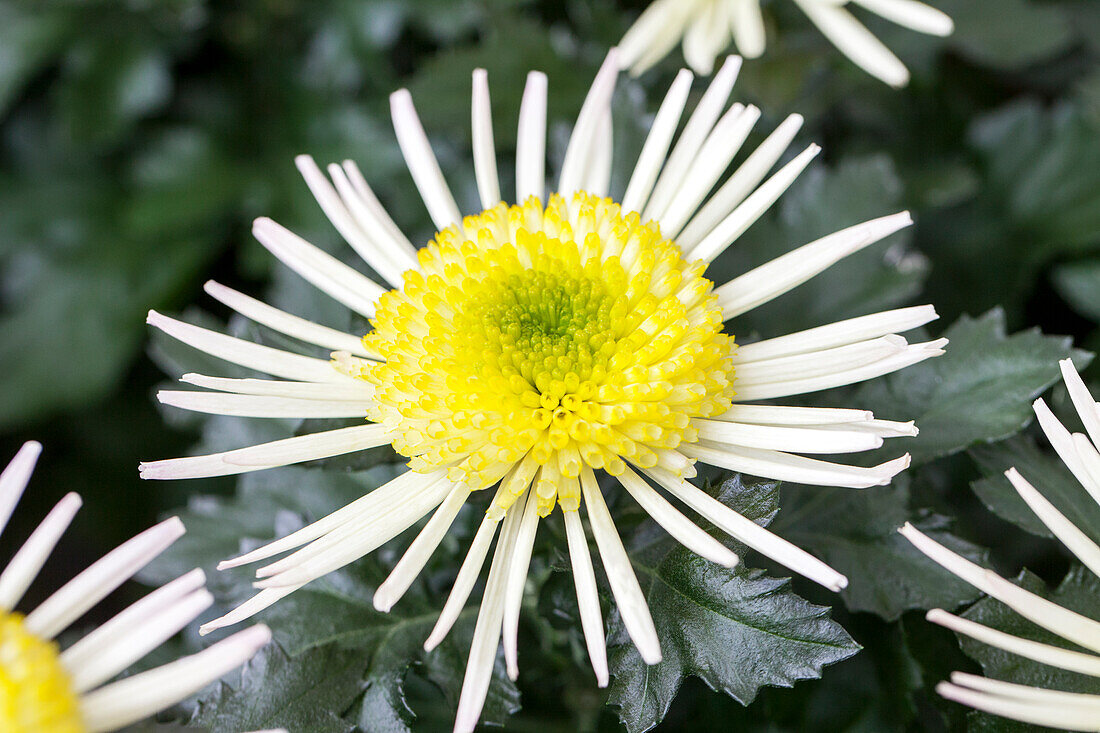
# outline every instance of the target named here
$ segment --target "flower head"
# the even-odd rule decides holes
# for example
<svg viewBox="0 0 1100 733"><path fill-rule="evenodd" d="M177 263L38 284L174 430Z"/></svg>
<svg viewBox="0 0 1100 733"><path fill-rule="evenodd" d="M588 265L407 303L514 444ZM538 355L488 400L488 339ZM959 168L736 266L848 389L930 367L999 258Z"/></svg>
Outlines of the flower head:
<svg viewBox="0 0 1100 733"><path fill-rule="evenodd" d="M682 40L685 61L699 73L709 75L718 56L734 41L739 53L748 58L756 58L764 53L766 40L760 0L655 0L641 15L623 38L619 48L623 65L636 75L641 74L668 54ZM953 21L946 14L918 0L793 0L797 5L829 40L854 63L875 77L895 87L906 86L910 74L903 63L844 6L853 4L893 22L916 31L937 36L947 36L953 32Z"/></svg>
<svg viewBox="0 0 1100 733"><path fill-rule="evenodd" d="M0 573L0 729L6 733L91 733L120 729L169 707L245 662L271 638L267 627L257 626L241 632L197 654L109 684L109 680L177 633L213 603L213 597L204 589L205 578L201 570L193 571L149 594L62 652L54 639L180 537L185 530L178 518L169 519L134 537L87 568L25 616L13 611L81 506L80 496L70 493L59 502ZM41 449L37 443L26 443L0 476L0 531L4 528L27 484Z"/></svg>
<svg viewBox="0 0 1100 733"><path fill-rule="evenodd" d="M1021 638L938 609L930 610L927 619L983 643L1042 664L1100 678L1100 618L1090 618L1060 606L1010 582L960 556L908 524L900 530L923 553L948 570L1037 625L1085 651L1074 650ZM1028 723L1075 731L1096 731L1100 725L1100 696L1033 687L958 672L936 689L944 697L983 711ZM1087 433L1070 434L1040 398L1033 406L1040 425L1055 451L1092 498L1100 503L1100 410L1069 358L1060 363L1063 379ZM1058 510L1014 468L1005 472L1012 486L1053 535L1093 574L1100 578L1100 547Z"/></svg>
<svg viewBox="0 0 1100 733"><path fill-rule="evenodd" d="M742 404L839 386L879 376L942 353L943 341L910 345L898 334L936 318L930 305L889 311L737 347L722 323L780 295L845 257L908 225L908 213L884 217L820 239L717 287L705 277L707 265L767 210L818 152L813 145L767 178L801 124L796 115L786 121L728 177L723 176L759 117L759 109L727 103L740 61L726 62L672 145L693 77L682 71L659 111L622 201L607 199L611 167L611 97L618 69L613 52L598 75L573 130L555 192L545 192L546 77L532 72L520 109L515 206L501 202L485 72L474 72L473 105L474 168L484 211L463 219L446 184L406 91L392 95L394 125L402 151L439 233L419 251L396 228L353 163L329 166L327 179L308 156L297 161L311 189L339 231L393 289L385 289L266 218L256 222L255 235L274 255L331 296L371 319L373 330L360 338L311 323L214 283L207 291L246 317L308 343L335 350L331 362L253 344L152 313L151 324L205 352L281 379L231 379L187 374L183 380L212 391L163 391L162 402L208 413L274 417L367 417L369 423L211 455L142 464L144 477L162 479L234 474L392 444L413 470L300 531L222 564L229 568L302 548L258 570L260 593L207 629L243 620L315 579L368 553L436 510L373 599L375 607L388 611L413 582L472 493L491 489L491 500L427 647L444 639L470 594L497 536L461 699L456 728L471 730L480 714L502 634L509 674L516 676L518 615L539 517L562 509L587 644L599 683L607 682L606 654L594 573L580 511L583 506L626 627L647 663L662 658L653 623L598 483L597 472L611 476L671 535L706 558L730 567L738 557L675 508L651 482L744 543L835 590L846 586L844 576L721 504L691 483L695 462L801 483L864 487L886 484L909 463L907 455L874 467L851 466L800 456L876 449L887 437L915 435L914 425L877 420L868 411Z"/></svg>

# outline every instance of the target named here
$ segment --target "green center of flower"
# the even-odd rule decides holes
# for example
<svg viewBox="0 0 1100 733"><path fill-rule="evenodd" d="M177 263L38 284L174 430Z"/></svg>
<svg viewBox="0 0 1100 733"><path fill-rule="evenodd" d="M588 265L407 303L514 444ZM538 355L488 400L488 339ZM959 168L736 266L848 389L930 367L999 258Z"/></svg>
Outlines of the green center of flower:
<svg viewBox="0 0 1100 733"><path fill-rule="evenodd" d="M20 615L0 612L0 731L7 733L84 733L85 729L80 715L78 695L74 691L68 674L61 664L57 644L41 639L27 631Z"/></svg>
<svg viewBox="0 0 1100 733"><path fill-rule="evenodd" d="M541 393L549 393L554 382L564 383L567 378L583 381L606 374L607 361L615 352L616 326L624 317L627 305L623 298L610 295L603 283L574 275L543 271L529 270L509 276L498 292L472 298L465 313L456 315L457 332L468 337L470 351L488 351L504 371L514 371Z"/></svg>
<svg viewBox="0 0 1100 733"><path fill-rule="evenodd" d="M677 245L662 237L656 224L645 224L610 201L581 192L568 200L555 194L545 208L535 199L511 208L502 204L441 233L420 252L421 270L406 273L404 289L383 295L364 345L386 361L353 374L377 386L371 419L393 427L393 445L418 472L448 468L451 479L481 489L504 479L495 509L503 511L534 481L543 516L560 500L564 508L577 508L580 499L576 479L584 464L618 475L628 461L642 467L656 466L662 452L698 438L690 418L725 412L732 398L732 339L722 333L722 318L703 264L685 262Z"/></svg>

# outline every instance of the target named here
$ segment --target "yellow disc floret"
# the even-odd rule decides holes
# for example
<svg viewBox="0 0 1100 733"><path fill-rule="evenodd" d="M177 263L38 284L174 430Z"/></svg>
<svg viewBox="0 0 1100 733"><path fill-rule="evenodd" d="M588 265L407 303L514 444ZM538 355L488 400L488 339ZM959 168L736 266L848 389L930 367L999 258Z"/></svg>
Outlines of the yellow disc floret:
<svg viewBox="0 0 1100 733"><path fill-rule="evenodd" d="M450 477L474 488L489 487L504 477L506 490L495 509L504 511L526 488L538 470L539 513L545 516L559 500L567 510L580 505L576 481L555 481L555 477L576 478L584 464L619 474L626 460L646 468L658 464L663 453L697 437L690 418L712 416L730 408L733 340L722 333L722 317L703 263L686 263L677 245L661 236L658 226L623 212L614 202L580 192L568 200L554 194L545 208L536 198L516 206L499 205L442 232L420 252L421 271L406 273L404 288L383 294L364 344L386 360L356 373L376 386L373 419L394 428L394 447L420 472L448 467Z"/></svg>
<svg viewBox="0 0 1100 733"><path fill-rule="evenodd" d="M85 729L80 716L78 697L72 688L69 676L61 664L57 645L39 638L26 630L20 615L0 612L0 731L7 733L83 733Z"/></svg>

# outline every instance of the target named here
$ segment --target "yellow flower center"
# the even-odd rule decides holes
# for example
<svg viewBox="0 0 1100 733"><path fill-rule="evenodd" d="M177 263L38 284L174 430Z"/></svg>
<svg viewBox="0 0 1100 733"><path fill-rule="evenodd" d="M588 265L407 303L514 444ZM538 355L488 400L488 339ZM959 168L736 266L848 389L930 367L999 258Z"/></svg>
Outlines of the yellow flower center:
<svg viewBox="0 0 1100 733"><path fill-rule="evenodd" d="M26 630L20 615L0 612L0 731L7 733L83 733L85 729L80 715L78 695L73 690L68 673L60 663L57 645L39 638Z"/></svg>
<svg viewBox="0 0 1100 733"><path fill-rule="evenodd" d="M577 477L583 464L621 474L626 459L642 467L657 465L661 454L697 437L690 419L727 411L732 395L732 339L722 333L722 317L702 262L686 263L677 245L662 237L656 223L642 224L635 212L624 216L617 203L581 192L570 200L554 194L545 208L534 197L521 206L499 205L438 234L419 254L421 271L406 272L404 288L383 294L364 344L386 361L352 372L377 386L372 419L394 428L394 446L420 472L449 466L451 479L484 489L516 470L528 480L507 482L516 492L497 501L503 511L522 493L535 470L542 469L536 488L543 517L560 501L567 510L580 505L575 481L555 482L553 476Z"/></svg>

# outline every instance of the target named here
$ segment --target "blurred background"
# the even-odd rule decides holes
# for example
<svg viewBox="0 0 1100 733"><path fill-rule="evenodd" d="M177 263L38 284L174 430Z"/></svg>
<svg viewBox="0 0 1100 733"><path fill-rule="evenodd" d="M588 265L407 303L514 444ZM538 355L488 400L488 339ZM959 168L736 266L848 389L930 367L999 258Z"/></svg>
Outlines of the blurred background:
<svg viewBox="0 0 1100 733"><path fill-rule="evenodd" d="M321 162L354 158L402 228L423 242L432 234L429 222L398 152L388 118L388 93L408 85L461 203L474 200L468 161L470 70L489 69L498 148L507 157L526 71L537 68L550 74L551 156L558 155L596 66L646 4L640 0L0 0L0 462L33 437L46 445L39 470L13 526L0 543L3 558L64 491L80 491L86 505L36 593L42 596L79 566L185 502L189 493L226 493L232 484L192 482L180 487L139 481L137 461L183 454L197 439L196 424L158 409L152 394L166 376L150 357L147 309L178 313L196 307L226 317L200 290L209 277L256 295L288 278L250 237L251 219L267 214L335 252L340 245L294 168L293 156L308 151ZM789 211L776 213L770 233L798 230L783 220L822 206L844 223L909 207L917 221L895 289L936 305L946 323L1002 305L1011 331L1035 325L1090 349L1100 346L1100 6L1096 0L931 0L955 18L958 31L949 39L930 38L870 19L867 24L910 66L914 79L904 92L893 91L850 65L787 0L764 3L770 43L765 58L745 64L734 98L759 105L772 124L794 111L807 117L802 139L823 143L825 154ZM623 157L636 146L682 58L679 49L642 80L624 82L616 105L627 112ZM664 726L683 729L691 715L721 721L729 699L709 694L696 681ZM982 535L981 511L962 500L956 510ZM804 241L775 242L776 254Z"/></svg>

